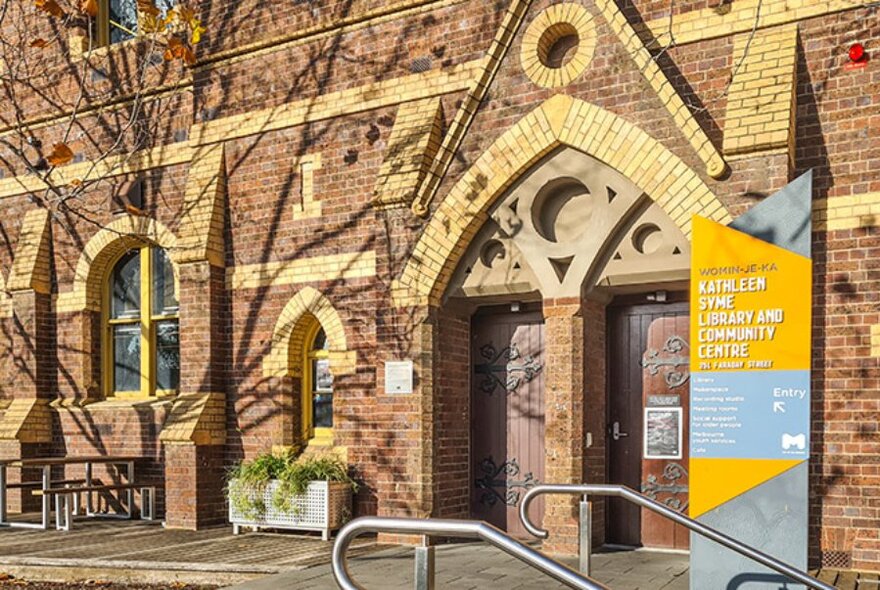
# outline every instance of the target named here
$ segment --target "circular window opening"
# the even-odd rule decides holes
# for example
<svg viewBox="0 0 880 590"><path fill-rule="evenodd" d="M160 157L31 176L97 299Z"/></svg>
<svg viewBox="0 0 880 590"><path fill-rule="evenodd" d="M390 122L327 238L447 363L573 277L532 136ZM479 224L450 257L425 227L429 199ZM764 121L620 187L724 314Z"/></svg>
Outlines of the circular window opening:
<svg viewBox="0 0 880 590"><path fill-rule="evenodd" d="M499 240L491 239L485 243L481 249L480 256L482 262L487 268L492 268L496 260L504 260L506 252L504 245Z"/></svg>
<svg viewBox="0 0 880 590"><path fill-rule="evenodd" d="M577 52L580 40L577 29L569 23L557 23L548 28L541 36L538 42L538 56L541 63L546 67L553 69L559 69L568 64Z"/></svg>
<svg viewBox="0 0 880 590"><path fill-rule="evenodd" d="M649 255L655 253L662 247L664 240L662 233L659 227L653 224L649 223L641 226L634 232L632 238L633 246L638 253Z"/></svg>
<svg viewBox="0 0 880 590"><path fill-rule="evenodd" d="M590 193L587 187L577 180L570 178L563 178L551 182L541 189L535 199L532 210L532 218L533 224L539 235L549 242L558 243L569 243L575 241L589 224L592 213L591 203L588 197Z"/></svg>

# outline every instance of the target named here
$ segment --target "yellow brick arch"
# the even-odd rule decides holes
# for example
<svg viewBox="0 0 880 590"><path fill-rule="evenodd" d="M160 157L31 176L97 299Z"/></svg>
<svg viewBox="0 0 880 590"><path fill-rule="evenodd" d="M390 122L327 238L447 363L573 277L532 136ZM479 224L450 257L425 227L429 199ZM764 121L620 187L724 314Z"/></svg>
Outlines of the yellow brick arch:
<svg viewBox="0 0 880 590"><path fill-rule="evenodd" d="M110 264L125 252L146 242L158 245L167 251L173 262L178 238L162 223L148 217L126 214L106 225L88 241L77 263L72 291L60 293L58 299L58 312L66 312L87 310L99 311L101 307L103 283Z"/></svg>
<svg viewBox="0 0 880 590"><path fill-rule="evenodd" d="M695 171L660 143L632 123L596 105L565 95L556 95L547 100L499 137L474 163L452 188L431 218L415 247L402 273L393 286L394 305L437 305L458 262L473 237L487 219L487 212L498 197L541 158L560 146L568 146L590 155L619 171L656 202L689 238L692 214L699 214L722 223L731 221L730 214Z"/></svg>
<svg viewBox="0 0 880 590"><path fill-rule="evenodd" d="M302 368L293 360L301 356L290 352L303 350L305 334L314 321L318 321L325 332L329 348L329 355L331 370L335 376L353 373L356 367L356 353L349 350L344 326L338 313L329 300L320 291L308 286L302 289L288 301L277 320L273 333L269 351L262 361L264 377L283 377L287 375L300 375Z"/></svg>

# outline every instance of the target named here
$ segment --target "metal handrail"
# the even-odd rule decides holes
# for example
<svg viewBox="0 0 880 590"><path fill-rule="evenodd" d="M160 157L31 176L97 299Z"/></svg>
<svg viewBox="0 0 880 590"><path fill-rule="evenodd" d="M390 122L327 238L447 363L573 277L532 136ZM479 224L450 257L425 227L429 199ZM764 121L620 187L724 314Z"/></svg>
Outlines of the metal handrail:
<svg viewBox="0 0 880 590"><path fill-rule="evenodd" d="M418 519L379 517L360 517L350 522L341 529L335 542L332 555L332 570L337 584L344 590L366 590L353 581L349 572L346 554L351 542L357 537L366 533L386 533L467 538L482 540L555 579L569 587L580 590L611 590L607 587L546 556L509 536L497 528L483 521L438 519Z"/></svg>
<svg viewBox="0 0 880 590"><path fill-rule="evenodd" d="M681 514L660 503L650 499L626 486L607 484L542 484L531 488L524 496L520 505L520 517L524 526L529 533L541 539L546 539L549 533L531 523L528 516L529 505L537 496L545 494L567 494L587 496L592 495L620 498L659 514L683 526L700 535L716 542L781 574L808 587L820 590L837 590L833 587L790 565L764 553L733 538Z"/></svg>

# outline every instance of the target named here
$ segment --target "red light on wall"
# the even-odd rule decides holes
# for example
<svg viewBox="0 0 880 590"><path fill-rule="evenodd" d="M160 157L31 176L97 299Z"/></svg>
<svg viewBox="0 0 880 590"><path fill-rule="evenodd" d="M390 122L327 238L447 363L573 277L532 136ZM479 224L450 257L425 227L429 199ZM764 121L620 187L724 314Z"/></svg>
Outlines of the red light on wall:
<svg viewBox="0 0 880 590"><path fill-rule="evenodd" d="M866 67L869 58L863 44L859 43L854 43L849 48L848 52L849 62L842 67L846 70L860 69Z"/></svg>
<svg viewBox="0 0 880 590"><path fill-rule="evenodd" d="M863 62L861 61L866 60L866 56L864 46L860 43L856 43L851 45L849 49L849 56L850 60L854 63Z"/></svg>

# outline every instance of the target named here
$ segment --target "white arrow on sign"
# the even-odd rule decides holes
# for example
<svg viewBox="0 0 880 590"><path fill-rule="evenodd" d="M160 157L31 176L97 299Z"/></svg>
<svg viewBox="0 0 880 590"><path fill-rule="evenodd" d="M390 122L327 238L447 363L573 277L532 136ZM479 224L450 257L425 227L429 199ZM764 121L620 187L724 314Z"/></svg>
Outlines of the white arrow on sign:
<svg viewBox="0 0 880 590"><path fill-rule="evenodd" d="M785 402L779 401L774 401L773 404L773 412L776 413L785 413L786 411L785 406Z"/></svg>

